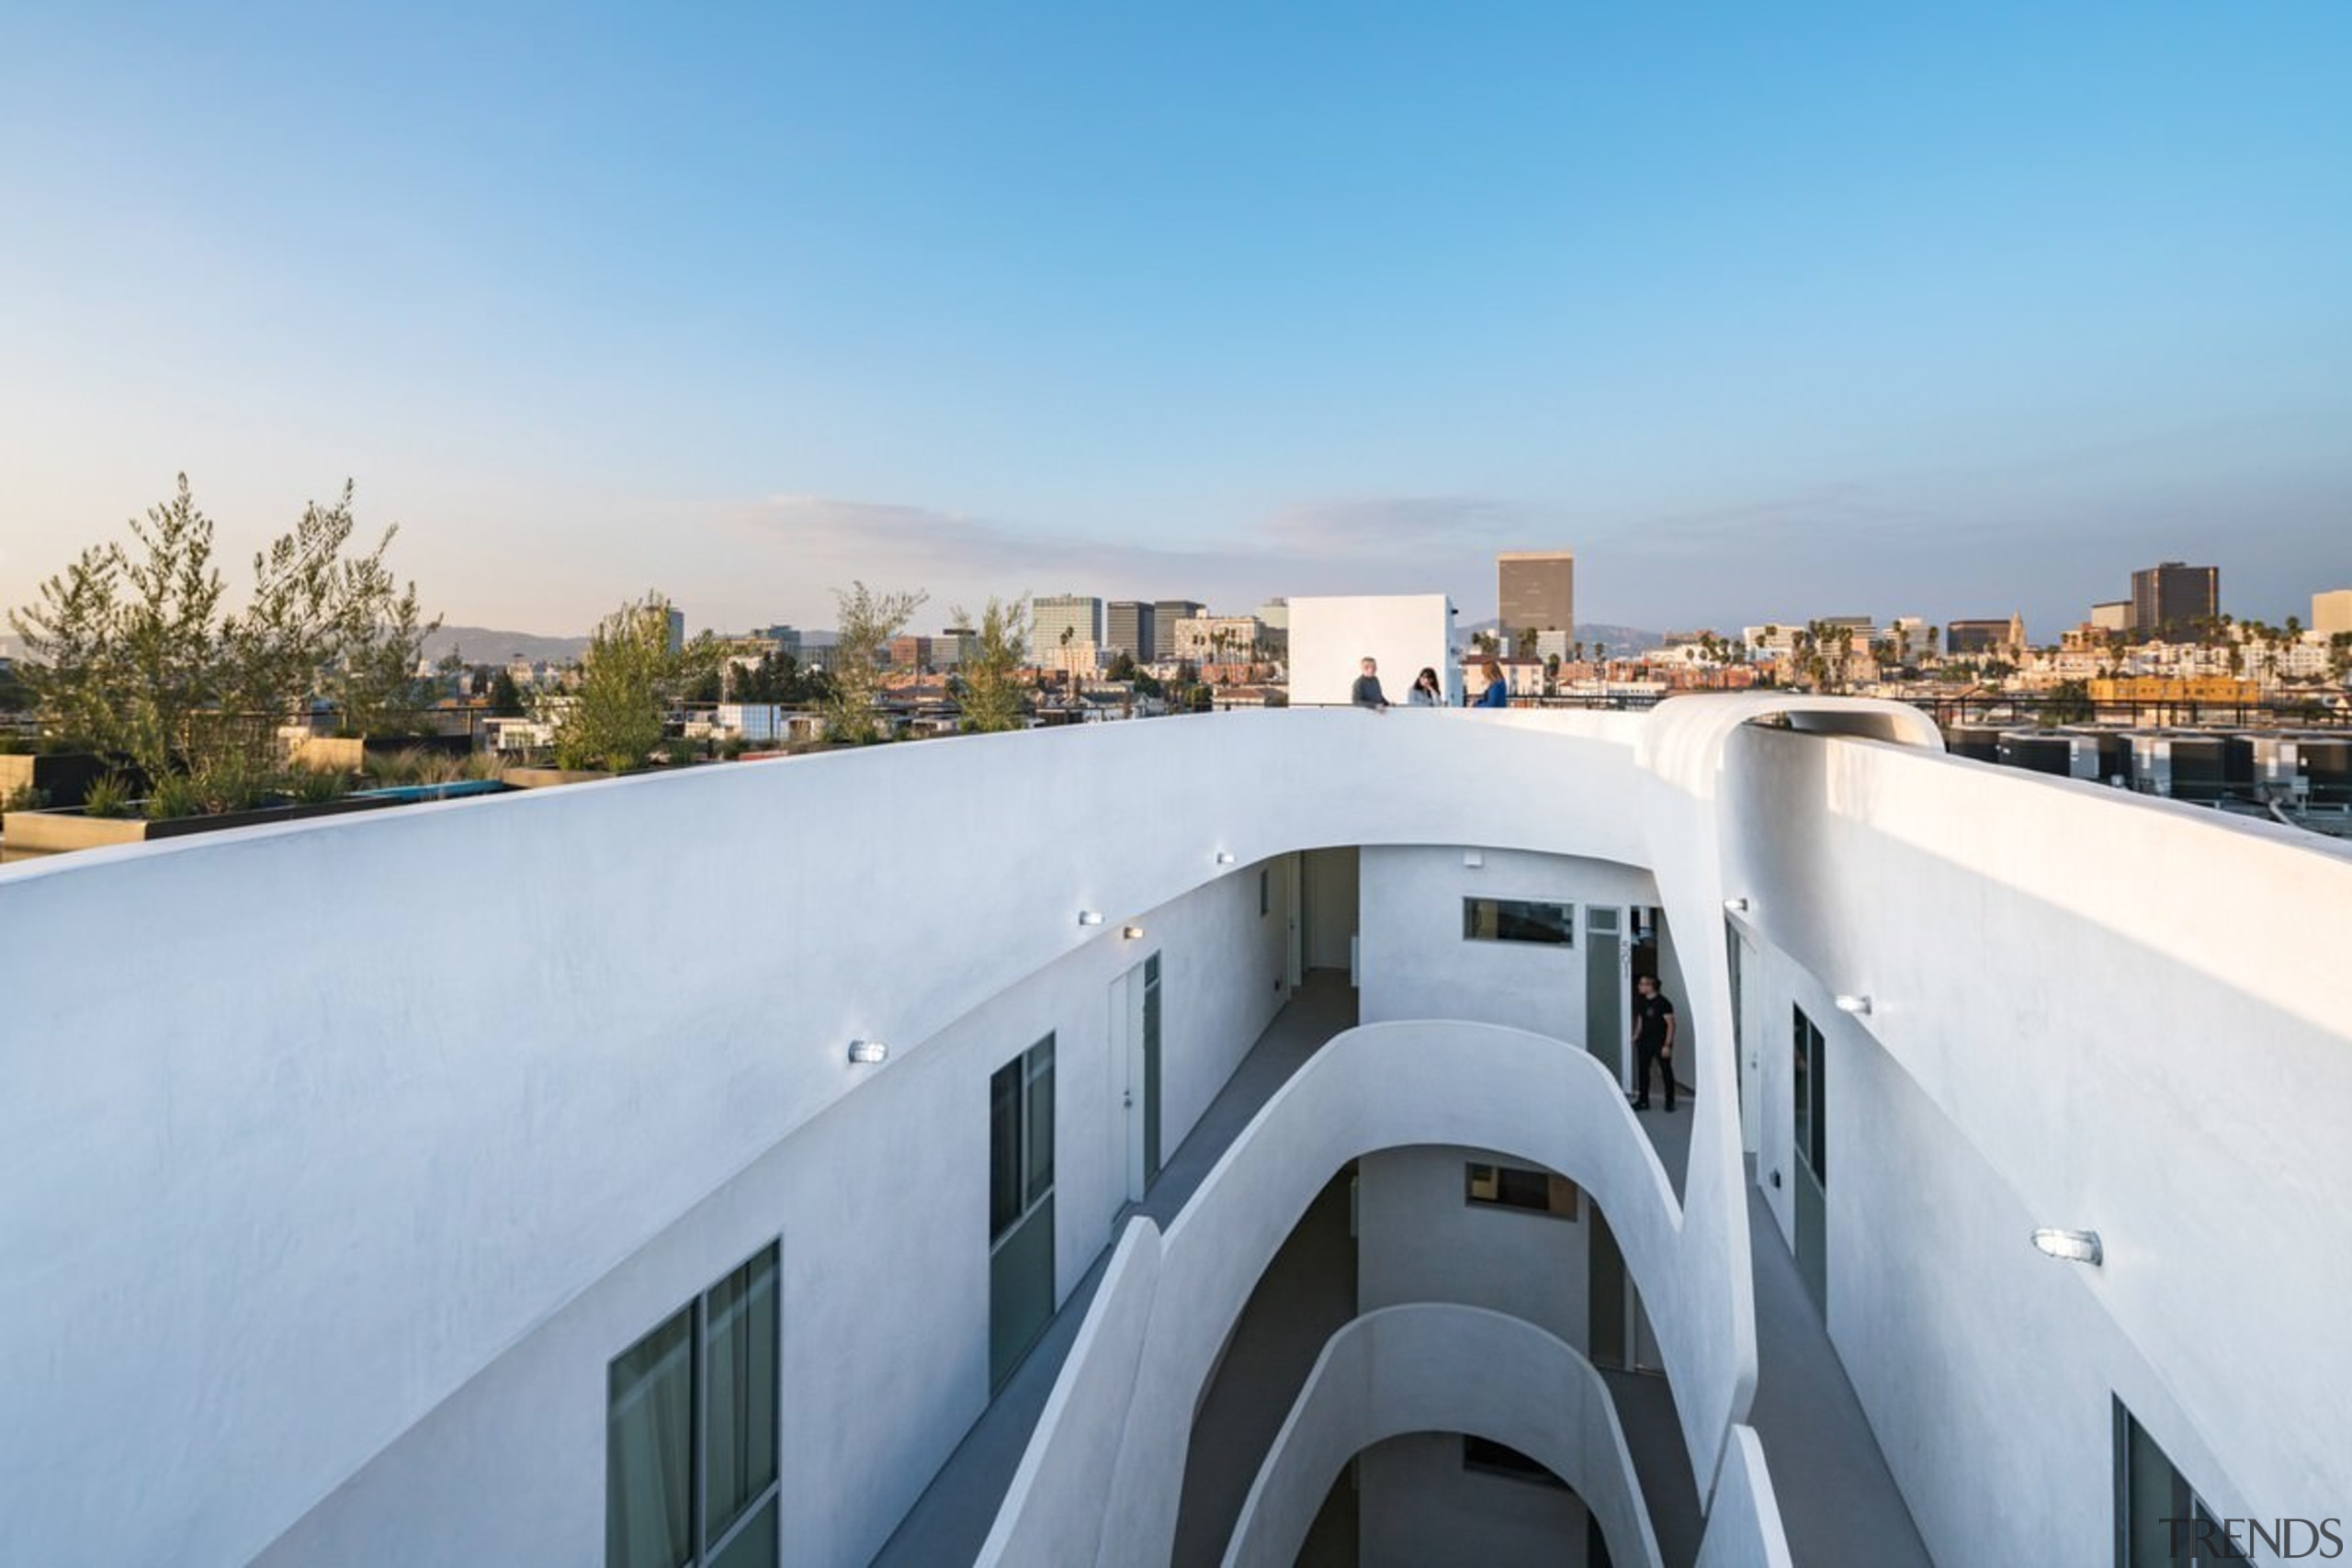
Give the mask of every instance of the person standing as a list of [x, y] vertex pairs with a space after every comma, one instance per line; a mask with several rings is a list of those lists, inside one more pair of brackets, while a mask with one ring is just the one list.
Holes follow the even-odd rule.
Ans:
[[1476, 705], [1482, 708], [1507, 708], [1510, 705], [1509, 686], [1498, 660], [1489, 656], [1483, 662], [1481, 670], [1487, 683]]
[[1368, 655], [1361, 660], [1360, 674], [1352, 687], [1351, 705], [1384, 713], [1390, 705], [1383, 692], [1377, 674], [1376, 660]]
[[1408, 705], [1417, 707], [1436, 707], [1444, 705], [1444, 697], [1434, 668], [1425, 667], [1419, 673], [1408, 693]]
[[1675, 1009], [1653, 976], [1637, 977], [1633, 1043], [1635, 1055], [1637, 1092], [1632, 1106], [1636, 1111], [1649, 1109], [1651, 1075], [1654, 1066], [1664, 1072], [1665, 1110], [1668, 1114], [1676, 1111], [1676, 1085], [1673, 1058], [1676, 1026]]

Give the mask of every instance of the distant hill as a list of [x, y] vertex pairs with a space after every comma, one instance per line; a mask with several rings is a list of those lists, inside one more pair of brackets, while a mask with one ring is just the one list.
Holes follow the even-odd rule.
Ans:
[[[1571, 633], [1573, 640], [1603, 645], [1614, 655], [1627, 656], [1664, 647], [1662, 634], [1639, 628], [1608, 624], [1578, 622]], [[1496, 616], [1476, 622], [1457, 622], [1458, 637], [1465, 642], [1477, 632], [1494, 632], [1499, 622]]]
[[554, 637], [468, 626], [445, 626], [425, 639], [423, 649], [427, 658], [435, 660], [455, 650], [469, 663], [503, 663], [517, 656], [533, 662], [569, 663], [580, 659], [589, 645], [588, 637]]

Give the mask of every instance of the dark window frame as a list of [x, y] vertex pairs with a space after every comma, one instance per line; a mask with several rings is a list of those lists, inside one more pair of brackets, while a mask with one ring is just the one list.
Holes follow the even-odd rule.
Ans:
[[[1463, 899], [1463, 940], [1521, 945], [1575, 948], [1575, 906], [1572, 902], [1464, 896]], [[1482, 918], [1482, 906], [1491, 912], [1491, 918]]]
[[1486, 1161], [1470, 1161], [1464, 1165], [1464, 1203], [1469, 1206], [1515, 1212], [1574, 1223], [1581, 1216], [1581, 1190], [1572, 1180], [1548, 1170]]

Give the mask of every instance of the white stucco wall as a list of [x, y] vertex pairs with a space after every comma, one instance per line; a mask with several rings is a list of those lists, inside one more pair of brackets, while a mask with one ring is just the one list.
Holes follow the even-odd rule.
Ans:
[[[2085, 784], [1861, 743], [1751, 729], [1736, 737], [1725, 760], [1745, 786], [1730, 873], [1765, 951], [1763, 1171], [1789, 1167], [1788, 999], [1804, 998], [1829, 1040], [1829, 1328], [1931, 1550], [1967, 1556], [2005, 1530], [2045, 1557], [2097, 1550], [2112, 1516], [2108, 1399], [2120, 1394], [2220, 1515], [2328, 1517], [2352, 1494], [2352, 1446], [2335, 1390], [2352, 1386], [2352, 1347], [2335, 1324], [2352, 1285], [2352, 1149], [2340, 1126], [2352, 1097], [2352, 971], [2342, 963], [2352, 858], [2325, 840]], [[2096, 1270], [2043, 1258], [2027, 1239], [2036, 1224], [2098, 1229], [2107, 1262]], [[1870, 994], [1871, 1017], [1851, 1020], [1826, 1004], [1838, 990]], [[1766, 1194], [1787, 1226], [1786, 1187]]]
[[1402, 710], [1408, 692], [1420, 668], [1434, 668], [1447, 687], [1449, 706], [1460, 704], [1460, 677], [1448, 650], [1452, 634], [1451, 604], [1443, 594], [1292, 597], [1288, 651], [1291, 702], [1296, 705], [1349, 704], [1363, 657], [1375, 658], [1385, 697]]
[[1244, 867], [1141, 916], [1143, 940], [1102, 934], [872, 1072], [865, 1084], [760, 1157], [466, 1385], [301, 1520], [261, 1559], [276, 1565], [599, 1560], [603, 1551], [606, 1367], [611, 1359], [768, 1240], [783, 1238], [781, 1540], [786, 1562], [862, 1562], [872, 1557], [989, 1401], [988, 1077], [1046, 1032], [1056, 1035], [1056, 1295], [1065, 1297], [1102, 1253], [1125, 1194], [1106, 998], [1111, 979], [1155, 951], [1162, 956], [1165, 1139], [1172, 1151], [1281, 1002], [1282, 910], [1260, 919], [1255, 867]]
[[1423, 1145], [1366, 1155], [1358, 1164], [1358, 1310], [1437, 1300], [1483, 1307], [1533, 1323], [1579, 1351], [1589, 1354], [1589, 1202], [1580, 1197], [1575, 1219], [1464, 1201], [1464, 1165], [1471, 1160], [1524, 1167], [1525, 1162], [1475, 1149]]
[[[0, 1558], [250, 1558], [425, 1416], [756, 1160], [873, 1076], [844, 1060], [849, 1038], [884, 1038], [904, 1056], [1023, 978], [1219, 875], [1218, 851], [1242, 864], [1313, 844], [1442, 841], [1458, 830], [1457, 769], [1549, 784], [1566, 809], [1527, 829], [1530, 848], [1630, 859], [1641, 829], [1621, 810], [1637, 725], [1605, 716], [1422, 714], [1416, 724], [1338, 711], [1231, 715], [871, 749], [298, 824], [0, 867], [0, 990], [32, 1025], [0, 1047], [0, 1147], [28, 1178], [0, 1186], [0, 1323], [45, 1353], [11, 1383], [0, 1471], [32, 1506], [0, 1514]], [[1159, 790], [1147, 831], [1131, 799], [1136, 778]], [[233, 1485], [210, 1456], [238, 1455]]]
[[[1585, 914], [1589, 905], [1617, 907], [1627, 929], [1631, 906], [1657, 903], [1656, 884], [1646, 872], [1629, 864], [1475, 845], [1374, 847], [1363, 852], [1364, 982], [1359, 1013], [1363, 1021], [1440, 1016], [1498, 1023], [1586, 1043], [1587, 953], [1592, 939]], [[1476, 897], [1575, 905], [1574, 945], [1562, 946], [1468, 940], [1463, 934], [1463, 899]], [[1523, 807], [1536, 814], [1548, 808], [1539, 797]], [[1482, 864], [1464, 864], [1474, 853]]]

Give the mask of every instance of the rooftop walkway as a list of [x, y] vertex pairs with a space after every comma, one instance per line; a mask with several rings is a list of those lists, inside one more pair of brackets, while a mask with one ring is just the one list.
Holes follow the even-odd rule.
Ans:
[[[1748, 1422], [1760, 1436], [1792, 1558], [1810, 1568], [1926, 1568], [1931, 1562], [1819, 1315], [1815, 1311], [1781, 1229], [1751, 1181], [1747, 1193], [1752, 1274], [1759, 1359], [1758, 1390]], [[1696, 1494], [1666, 1379], [1651, 1374], [1605, 1372], [1646, 1490], [1667, 1568], [1693, 1562], [1699, 1542], [1690, 1532]], [[1660, 1097], [1638, 1118], [1680, 1197], [1689, 1158], [1692, 1096], [1680, 1090], [1677, 1113], [1664, 1114]]]
[[[1098, 1287], [1114, 1247], [1106, 1247], [1019, 1369], [989, 1406], [876, 1558], [876, 1568], [933, 1568], [973, 1562], [979, 1552]], [[1147, 1214], [1164, 1229], [1183, 1208], [1217, 1160], [1269, 1099], [1317, 1048], [1356, 1022], [1356, 993], [1340, 972], [1312, 971], [1273, 1020], [1161, 1172], [1141, 1202], [1130, 1205], [1121, 1218]]]

